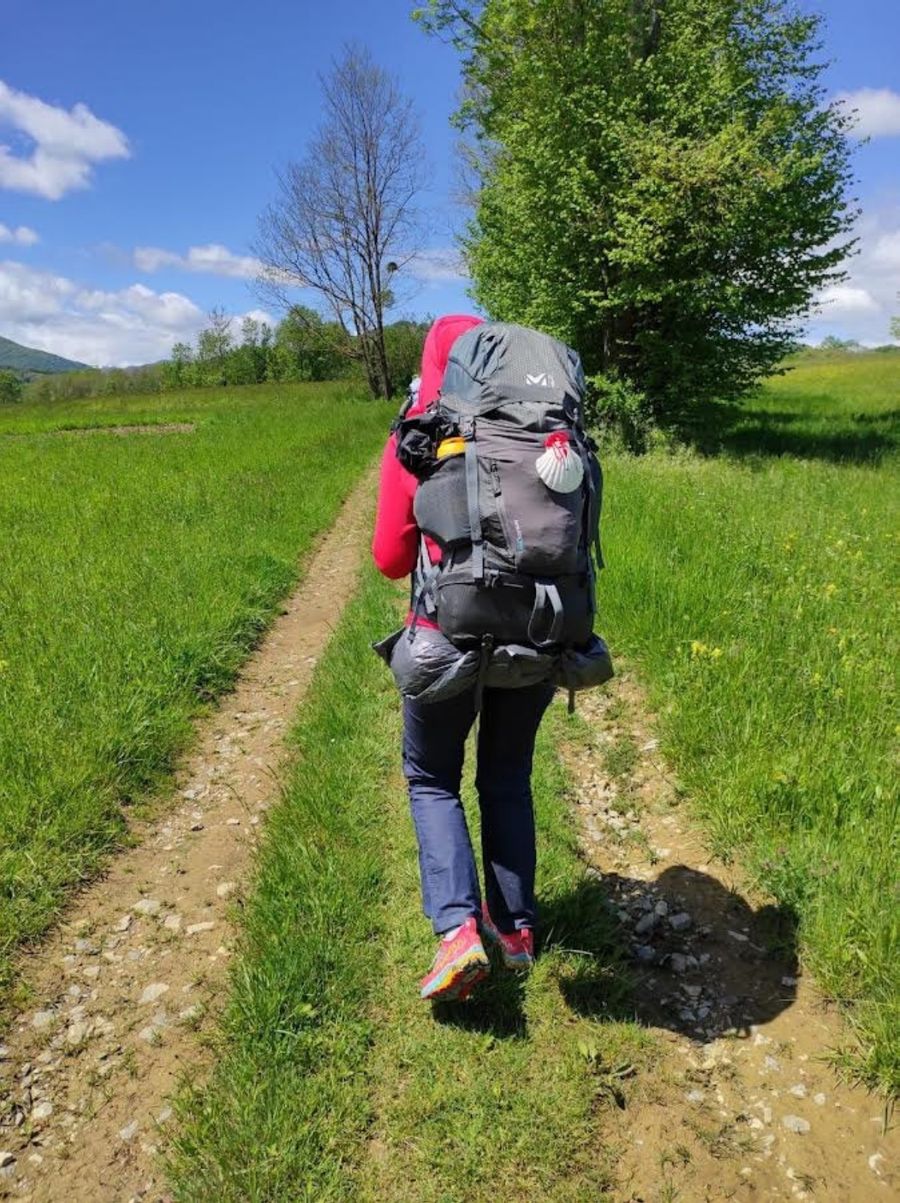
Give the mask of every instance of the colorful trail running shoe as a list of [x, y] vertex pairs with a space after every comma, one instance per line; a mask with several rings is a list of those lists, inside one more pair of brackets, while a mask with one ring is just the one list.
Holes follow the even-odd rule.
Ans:
[[492, 920], [486, 906], [484, 906], [482, 916], [482, 932], [487, 942], [495, 946], [500, 953], [504, 966], [509, 969], [520, 971], [526, 971], [532, 968], [535, 959], [534, 948], [534, 934], [532, 928], [522, 928], [511, 934], [501, 933]]
[[420, 994], [423, 999], [434, 1001], [460, 1001], [468, 997], [475, 985], [489, 974], [490, 964], [481, 940], [476, 919], [472, 917], [466, 920], [451, 939], [441, 939], [431, 970], [420, 982]]

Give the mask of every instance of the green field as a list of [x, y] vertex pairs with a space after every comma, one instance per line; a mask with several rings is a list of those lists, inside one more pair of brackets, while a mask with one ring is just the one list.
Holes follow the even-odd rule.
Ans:
[[[212, 1082], [184, 1098], [171, 1178], [180, 1198], [445, 1200], [447, 1181], [466, 1178], [472, 1200], [600, 1198], [616, 1174], [597, 1099], [615, 1097], [621, 1067], [640, 1068], [652, 1054], [649, 1033], [630, 1020], [628, 982], [615, 934], [578, 857], [557, 752], [559, 715], [542, 732], [534, 779], [541, 837], [540, 893], [550, 935], [536, 972], [526, 984], [499, 977], [457, 1018], [436, 1024], [415, 997], [415, 978], [430, 960], [431, 936], [419, 913], [414, 849], [399, 766], [398, 704], [390, 678], [367, 644], [394, 624], [399, 593], [369, 570], [316, 675], [291, 743], [299, 753], [282, 803], [272, 811], [246, 910]], [[889, 1094], [898, 1091], [897, 868], [897, 404], [900, 358], [876, 355], [805, 357], [740, 410], [714, 410], [685, 445], [638, 457], [608, 453], [600, 628], [644, 680], [680, 790], [720, 856], [737, 856], [793, 918], [804, 965], [847, 1011], [846, 1067]], [[10, 949], [47, 926], [72, 885], [93, 872], [127, 833], [126, 808], [158, 789], [190, 735], [190, 717], [226, 686], [297, 574], [299, 560], [383, 439], [389, 408], [346, 398], [336, 386], [293, 386], [12, 409], [0, 415], [0, 759], [0, 942], [8, 975]], [[69, 425], [193, 422], [194, 433], [121, 437], [53, 433]], [[355, 438], [334, 437], [352, 422]]]
[[[213, 1079], [204, 1089], [182, 1096], [180, 1135], [169, 1166], [178, 1198], [447, 1200], [450, 1183], [466, 1182], [467, 1200], [602, 1198], [616, 1174], [600, 1102], [617, 1097], [618, 1075], [653, 1064], [649, 1035], [629, 1018], [627, 975], [595, 887], [579, 861], [556, 750], [562, 731], [558, 712], [539, 739], [535, 784], [541, 851], [539, 890], [549, 939], [535, 974], [523, 986], [508, 977], [493, 980], [461, 1014], [436, 1023], [415, 996], [415, 976], [428, 963], [432, 939], [419, 914], [414, 849], [399, 766], [399, 708], [388, 676], [367, 651], [369, 640], [394, 624], [397, 594], [369, 572], [316, 678], [293, 742], [301, 755], [283, 805], [272, 817], [244, 927]], [[640, 668], [685, 799], [705, 823], [712, 846], [725, 858], [737, 853], [795, 920], [802, 958], [827, 993], [844, 1002], [853, 1040], [843, 1064], [890, 1095], [897, 1091], [896, 800], [896, 716], [892, 714], [896, 565], [894, 423], [890, 412], [899, 361], [869, 355], [835, 362], [807, 359], [730, 418], [716, 413], [703, 450], [660, 451], [642, 459], [607, 457], [606, 570], [602, 585], [603, 623], [618, 653]]]
[[900, 400], [900, 355], [806, 356], [730, 419], [726, 410], [695, 437], [709, 451], [607, 459], [605, 549], [609, 566], [601, 585], [602, 620], [615, 648], [636, 660], [660, 715], [666, 750], [720, 854], [741, 851], [761, 883], [796, 914], [802, 956], [827, 994], [843, 1002], [860, 1039], [851, 1062], [869, 1080], [895, 1091], [900, 1085], [900, 992], [897, 901], [898, 815], [896, 672], [898, 661], [898, 477], [896, 451]]
[[[388, 408], [347, 398], [345, 386], [290, 385], [67, 404], [12, 406], [0, 413], [0, 831], [0, 992], [9, 979], [9, 953], [18, 941], [38, 935], [57, 912], [68, 888], [89, 876], [126, 834], [126, 809], [161, 784], [190, 734], [190, 717], [231, 682], [237, 668], [298, 574], [298, 560], [333, 518], [342, 499], [383, 438]], [[195, 423], [195, 432], [128, 436], [52, 433], [68, 427], [146, 422]]]

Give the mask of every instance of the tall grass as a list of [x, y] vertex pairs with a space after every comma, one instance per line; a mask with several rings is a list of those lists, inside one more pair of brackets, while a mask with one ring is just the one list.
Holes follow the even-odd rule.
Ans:
[[[59, 908], [67, 888], [89, 875], [125, 834], [124, 805], [141, 798], [164, 778], [189, 735], [190, 716], [226, 687], [298, 573], [298, 559], [334, 516], [345, 494], [382, 439], [388, 413], [384, 406], [346, 399], [339, 386], [286, 386], [166, 398], [158, 403], [139, 398], [59, 405], [24, 405], [0, 416], [0, 842], [0, 993], [8, 974], [10, 950], [17, 941], [38, 935]], [[160, 420], [196, 422], [195, 433], [125, 437], [49, 433], [68, 425], [123, 424]], [[6, 433], [46, 431], [12, 439]]]
[[802, 362], [794, 372], [771, 383], [749, 407], [705, 434], [725, 453], [712, 458], [689, 454], [607, 459], [605, 545], [609, 567], [601, 584], [603, 623], [616, 648], [636, 658], [650, 685], [669, 753], [721, 853], [742, 848], [762, 883], [796, 913], [805, 961], [827, 993], [843, 1002], [859, 1036], [853, 1066], [868, 1080], [895, 1091], [900, 1083], [897, 872], [898, 832], [896, 669], [898, 661], [898, 474], [894, 454], [900, 361], [874, 355]]

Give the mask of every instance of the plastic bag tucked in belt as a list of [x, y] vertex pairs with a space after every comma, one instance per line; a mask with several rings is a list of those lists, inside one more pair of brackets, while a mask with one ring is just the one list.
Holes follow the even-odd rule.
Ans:
[[614, 672], [608, 648], [603, 639], [594, 633], [583, 649], [572, 648], [564, 650], [557, 658], [557, 664], [553, 677], [556, 684], [572, 690], [578, 690], [601, 685], [613, 677]]
[[[479, 649], [461, 651], [438, 630], [419, 626], [411, 638], [408, 628], [399, 629], [372, 647], [390, 667], [401, 695], [423, 702], [438, 702], [455, 696], [477, 685], [480, 655]], [[599, 636], [594, 635], [583, 648], [552, 652], [517, 644], [502, 644], [492, 649], [483, 684], [491, 688], [521, 688], [549, 679], [572, 692], [602, 684], [613, 676], [613, 669], [607, 645]]]
[[479, 664], [479, 650], [461, 651], [439, 631], [419, 626], [411, 639], [409, 628], [402, 628], [372, 646], [390, 667], [401, 694], [421, 702], [437, 702], [456, 696], [475, 685]]

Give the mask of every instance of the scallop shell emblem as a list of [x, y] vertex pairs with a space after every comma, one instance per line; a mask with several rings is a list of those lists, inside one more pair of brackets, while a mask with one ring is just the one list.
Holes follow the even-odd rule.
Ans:
[[584, 473], [583, 463], [580, 456], [573, 448], [567, 433], [560, 431], [549, 434], [544, 444], [545, 449], [536, 461], [536, 469], [541, 480], [553, 491], [563, 493], [573, 492], [581, 486]]

